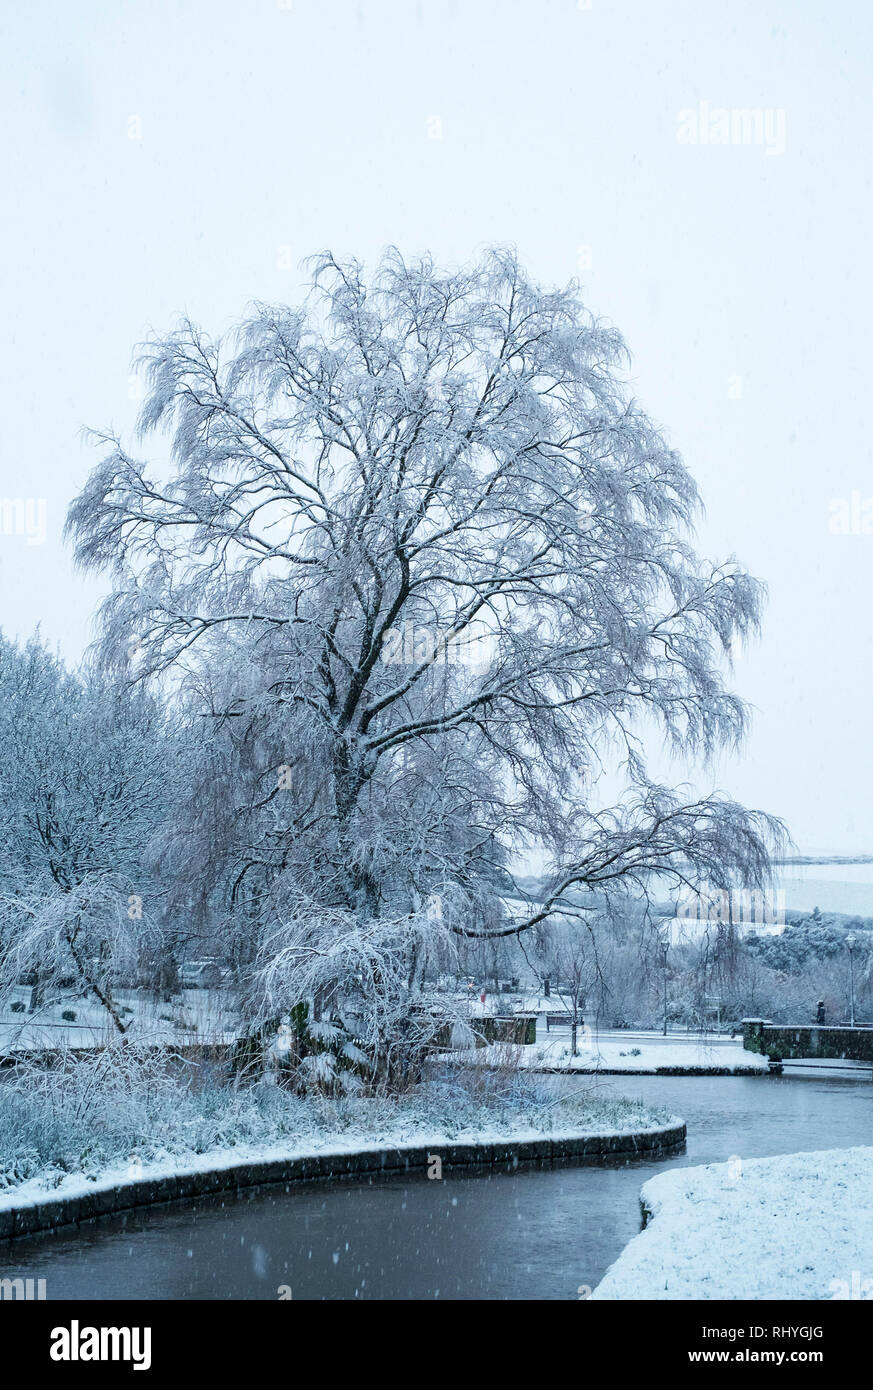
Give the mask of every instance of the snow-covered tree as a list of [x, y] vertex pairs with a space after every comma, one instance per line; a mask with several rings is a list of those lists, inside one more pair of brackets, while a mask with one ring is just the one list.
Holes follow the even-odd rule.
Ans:
[[[132, 641], [143, 680], [173, 672], [202, 743], [201, 783], [214, 779], [192, 852], [209, 880], [271, 947], [264, 969], [330, 934], [346, 974], [351, 944], [369, 961], [382, 923], [386, 957], [396, 960], [396, 925], [411, 924], [404, 976], [414, 986], [428, 921], [450, 933], [501, 937], [546, 922], [578, 889], [611, 893], [650, 879], [756, 886], [766, 878], [774, 821], [716, 794], [688, 800], [648, 776], [642, 734], [660, 729], [674, 751], [700, 761], [743, 738], [748, 711], [723, 682], [724, 656], [758, 627], [762, 590], [735, 562], [703, 563], [692, 546], [698, 492], [681, 459], [623, 386], [624, 343], [583, 306], [576, 287], [548, 291], [531, 282], [510, 252], [492, 251], [473, 267], [444, 274], [428, 259], [409, 264], [392, 249], [368, 280], [360, 264], [323, 253], [314, 263], [311, 294], [299, 308], [261, 305], [224, 341], [214, 341], [189, 321], [145, 346], [140, 362], [150, 384], [141, 415], [142, 437], [169, 432], [170, 457], [163, 475], [104, 434], [105, 454], [68, 516], [80, 564], [114, 575], [101, 617], [105, 664], [126, 670]], [[520, 848], [536, 846], [552, 861], [547, 897], [524, 921], [502, 919], [495, 887]], [[597, 784], [602, 768], [625, 772], [626, 793], [606, 806]]]
[[112, 984], [121, 969], [132, 971], [160, 910], [145, 856], [163, 808], [169, 767], [162, 712], [152, 697], [141, 691], [116, 688], [95, 671], [72, 672], [35, 637], [22, 647], [0, 636], [0, 735], [4, 752], [4, 772], [0, 784], [0, 989], [12, 988], [21, 977], [34, 980], [33, 1003], [36, 1008], [61, 980], [72, 981], [106, 1007], [120, 1031], [124, 1031], [111, 998]]

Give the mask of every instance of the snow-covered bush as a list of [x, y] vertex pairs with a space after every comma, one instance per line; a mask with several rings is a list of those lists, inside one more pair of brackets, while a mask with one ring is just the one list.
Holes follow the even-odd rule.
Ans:
[[183, 1161], [202, 1154], [244, 1150], [254, 1152], [282, 1144], [288, 1151], [318, 1148], [335, 1139], [371, 1144], [423, 1135], [432, 1138], [572, 1130], [581, 1132], [637, 1128], [667, 1117], [638, 1102], [603, 1099], [588, 1088], [565, 1096], [545, 1078], [508, 1066], [496, 1069], [431, 1066], [425, 1081], [402, 1096], [363, 1097], [343, 1092], [299, 1094], [278, 1085], [269, 1073], [247, 1084], [231, 1084], [225, 1069], [169, 1057], [161, 1050], [119, 1038], [96, 1054], [58, 1053], [51, 1065], [24, 1064], [12, 1070], [0, 1087], [0, 1190], [38, 1177], [42, 1186], [58, 1185], [71, 1173], [93, 1178], [103, 1171], [162, 1161]]

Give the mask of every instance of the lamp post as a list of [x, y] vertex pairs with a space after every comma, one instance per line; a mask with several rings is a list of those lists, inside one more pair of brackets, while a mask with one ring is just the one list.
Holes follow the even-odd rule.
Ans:
[[667, 1033], [667, 1023], [668, 1019], [667, 1000], [667, 966], [669, 943], [667, 937], [662, 937], [660, 944], [661, 960], [663, 972], [663, 1035], [666, 1039]]
[[853, 956], [856, 940], [853, 934], [849, 934], [846, 938], [846, 946], [849, 953], [850, 975], [850, 1026], [855, 1027], [855, 1002], [854, 979], [854, 965]]

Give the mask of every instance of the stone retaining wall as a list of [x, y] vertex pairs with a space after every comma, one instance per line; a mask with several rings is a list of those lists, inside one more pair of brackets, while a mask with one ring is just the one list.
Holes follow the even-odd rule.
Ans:
[[873, 1027], [848, 1027], [820, 1025], [799, 1026], [773, 1025], [764, 1020], [743, 1019], [744, 1048], [778, 1061], [784, 1060], [821, 1058], [831, 1060], [851, 1060], [873, 1063]]
[[767, 1071], [763, 1067], [739, 1064], [728, 1066], [711, 1065], [698, 1067], [677, 1065], [673, 1066], [663, 1065], [645, 1068], [623, 1068], [603, 1066], [580, 1068], [557, 1065], [537, 1064], [525, 1068], [526, 1071], [559, 1075], [580, 1076], [690, 1076], [738, 1076], [742, 1077], [757, 1076], [767, 1076]]
[[425, 1171], [433, 1158], [439, 1156], [444, 1167], [513, 1167], [520, 1163], [593, 1163], [608, 1158], [662, 1157], [680, 1151], [686, 1143], [686, 1127], [684, 1123], [631, 1134], [500, 1141], [436, 1144], [264, 1160], [152, 1179], [137, 1179], [73, 1196], [41, 1199], [15, 1208], [0, 1209], [0, 1239], [9, 1239], [151, 1206], [265, 1185], [284, 1184], [286, 1192], [299, 1183], [378, 1174]]

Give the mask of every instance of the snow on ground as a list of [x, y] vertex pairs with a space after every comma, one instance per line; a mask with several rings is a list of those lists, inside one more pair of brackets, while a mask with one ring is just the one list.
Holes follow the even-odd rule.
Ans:
[[768, 1065], [766, 1057], [744, 1050], [741, 1039], [675, 1036], [664, 1039], [655, 1035], [604, 1037], [586, 1034], [580, 1029], [577, 1056], [572, 1058], [569, 1030], [550, 1034], [528, 1046], [508, 1048], [505, 1043], [463, 1053], [465, 1059], [493, 1065], [517, 1057], [519, 1066], [530, 1069], [555, 1069], [577, 1072], [608, 1071], [651, 1074], [667, 1068], [701, 1072], [720, 1067], [732, 1072], [739, 1070], [767, 1073]]
[[631, 1241], [591, 1296], [598, 1300], [777, 1299], [819, 1300], [849, 1298], [873, 1299], [873, 1147], [857, 1147], [749, 1160], [733, 1158], [726, 1163], [670, 1170], [651, 1179], [642, 1188], [642, 1201], [653, 1215], [646, 1229]]
[[308, 1134], [295, 1142], [286, 1138], [282, 1143], [238, 1143], [195, 1154], [178, 1152], [158, 1160], [144, 1161], [134, 1151], [126, 1163], [107, 1165], [86, 1173], [43, 1172], [13, 1186], [0, 1189], [0, 1210], [101, 1191], [144, 1179], [152, 1180], [182, 1174], [235, 1168], [242, 1164], [304, 1157], [426, 1147], [438, 1155], [448, 1144], [519, 1142], [542, 1139], [545, 1134], [556, 1141], [588, 1134], [606, 1137], [653, 1131], [683, 1123], [679, 1116], [660, 1115], [650, 1107], [626, 1101], [622, 1109], [608, 1101], [591, 1100], [587, 1118], [576, 1119], [570, 1127], [550, 1113], [497, 1125], [462, 1124], [448, 1133], [435, 1128], [420, 1116], [398, 1114], [393, 1124], [379, 1126], [361, 1125], [342, 1133]]
[[[149, 1041], [183, 1043], [203, 1041], [212, 1042], [231, 1040], [236, 1036], [235, 1021], [228, 1007], [226, 995], [216, 989], [187, 989], [176, 993], [172, 1003], [159, 1002], [141, 992], [120, 990], [116, 998], [125, 1023], [138, 1037]], [[84, 999], [73, 992], [47, 1005], [35, 1014], [29, 1012], [31, 989], [20, 985], [11, 996], [24, 1006], [23, 1012], [13, 1012], [9, 1006], [0, 1011], [0, 1054], [28, 1049], [59, 1046], [87, 1048], [103, 1045], [115, 1030], [104, 1007], [95, 1000]], [[64, 1012], [75, 1016], [64, 1020]]]

